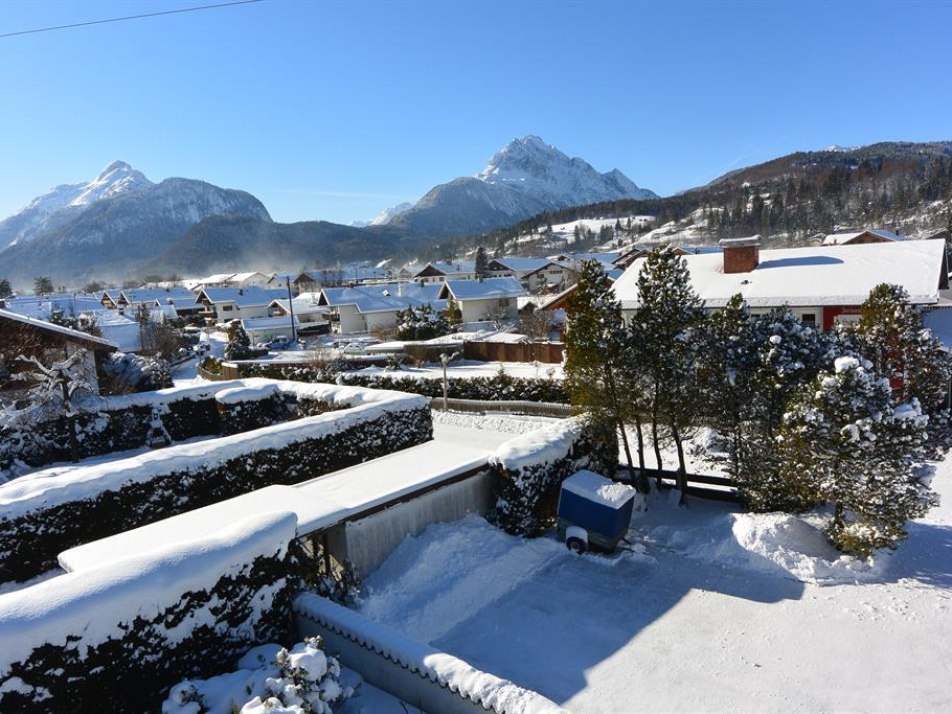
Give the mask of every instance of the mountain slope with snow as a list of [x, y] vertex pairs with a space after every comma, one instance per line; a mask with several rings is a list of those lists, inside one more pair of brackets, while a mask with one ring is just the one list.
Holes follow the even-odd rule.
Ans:
[[602, 174], [582, 159], [572, 158], [535, 136], [527, 136], [511, 142], [492, 157], [486, 167], [474, 177], [459, 178], [434, 188], [413, 207], [390, 222], [415, 234], [437, 237], [486, 231], [512, 224], [544, 211], [620, 199], [646, 199], [658, 197], [652, 191], [640, 188], [618, 169]]
[[124, 162], [113, 162], [96, 179], [86, 184], [60, 186], [36, 199], [20, 212], [0, 223], [0, 245], [6, 246], [0, 253], [0, 272], [21, 283], [32, 275], [47, 275], [57, 280], [76, 281], [88, 276], [126, 278], [131, 274], [140, 274], [144, 264], [160, 255], [192, 226], [211, 216], [244, 216], [271, 223], [270, 215], [258, 199], [246, 192], [220, 188], [201, 181], [181, 178], [170, 178], [156, 184]]

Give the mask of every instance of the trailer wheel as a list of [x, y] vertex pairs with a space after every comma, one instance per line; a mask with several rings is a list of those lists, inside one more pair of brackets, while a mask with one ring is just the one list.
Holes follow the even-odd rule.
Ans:
[[566, 540], [566, 547], [575, 554], [582, 554], [586, 552], [587, 548], [585, 541], [577, 537], [571, 537]]

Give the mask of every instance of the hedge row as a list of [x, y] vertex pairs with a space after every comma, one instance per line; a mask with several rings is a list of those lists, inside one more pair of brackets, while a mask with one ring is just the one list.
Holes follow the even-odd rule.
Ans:
[[[55, 626], [44, 626], [41, 631], [17, 632], [17, 655], [4, 654], [0, 669], [0, 710], [6, 713], [31, 712], [134, 712], [155, 711], [169, 689], [182, 679], [208, 677], [232, 666], [249, 648], [270, 642], [291, 641], [291, 600], [298, 588], [296, 548], [286, 546], [272, 553], [246, 557], [251, 562], [205, 572], [203, 579], [211, 585], [191, 589], [183, 584], [196, 578], [185, 571], [209, 567], [201, 550], [159, 563], [160, 567], [127, 577], [119, 575], [86, 595], [85, 573], [57, 591], [68, 603], [43, 604]], [[23, 630], [22, 615], [0, 606], [0, 624]], [[146, 593], [138, 603], [130, 594], [154, 585], [162, 594]], [[94, 581], [102, 576], [91, 574]]]
[[599, 430], [578, 416], [505, 443], [491, 460], [499, 476], [496, 509], [493, 517], [495, 524], [510, 534], [531, 537], [538, 536], [556, 524], [558, 499], [562, 482], [582, 468], [610, 476], [616, 473], [618, 462], [618, 449], [617, 436], [613, 431]]
[[[452, 378], [447, 379], [448, 394], [449, 398], [494, 401], [525, 401], [569, 403], [569, 396], [562, 381], [548, 378], [532, 378], [514, 377], [504, 373], [486, 377]], [[276, 365], [250, 365], [241, 365], [240, 372], [242, 377], [264, 377], [309, 382], [334, 382], [347, 385], [407, 392], [433, 397], [443, 397], [443, 383], [441, 379], [394, 377], [387, 375], [365, 375], [357, 373], [338, 373], [319, 367], [284, 367]]]
[[0, 513], [0, 582], [25, 581], [57, 566], [57, 554], [72, 547], [274, 484], [294, 484], [433, 439], [430, 409], [418, 407], [401, 411], [390, 410], [332, 433], [318, 435], [277, 448], [241, 454], [220, 463], [209, 465], [199, 456], [187, 469], [158, 474], [146, 481], [127, 483], [116, 490], [108, 490], [61, 504], [38, 508], [12, 518]]

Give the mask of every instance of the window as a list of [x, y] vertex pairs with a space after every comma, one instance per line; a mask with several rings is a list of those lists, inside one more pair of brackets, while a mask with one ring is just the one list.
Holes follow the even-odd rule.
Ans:
[[224, 312], [231, 311], [234, 309], [232, 305], [225, 305], [221, 307]]
[[815, 313], [807, 313], [801, 315], [801, 323], [805, 325], [815, 326], [816, 322], [816, 317]]

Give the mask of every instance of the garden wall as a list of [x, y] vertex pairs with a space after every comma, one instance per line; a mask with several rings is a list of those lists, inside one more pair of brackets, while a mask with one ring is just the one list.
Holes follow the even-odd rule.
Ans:
[[[307, 385], [285, 382], [277, 387], [336, 410], [218, 439], [172, 446], [131, 458], [67, 470], [55, 469], [33, 473], [0, 485], [0, 582], [24, 581], [55, 568], [59, 551], [270, 485], [296, 483], [430, 440], [432, 436], [431, 416], [426, 400], [419, 396], [330, 385]], [[264, 379], [233, 383], [230, 389], [249, 389], [259, 398], [272, 396]], [[222, 395], [223, 405], [232, 410], [242, 400], [242, 392], [229, 391]]]
[[296, 519], [292, 513], [273, 513], [250, 518], [201, 541], [165, 547], [99, 568], [64, 574], [0, 598], [0, 712], [71, 711], [155, 712], [170, 687], [185, 678], [212, 676], [233, 665], [250, 647], [274, 641], [290, 641], [290, 604], [298, 582], [293, 576], [295, 558], [288, 547], [295, 535]]
[[556, 714], [565, 710], [538, 693], [521, 688], [509, 681], [476, 669], [467, 662], [411, 639], [402, 634], [332, 602], [309, 593], [297, 596], [294, 602], [299, 637], [321, 635], [326, 651], [339, 653], [342, 661], [359, 672], [363, 678], [375, 686], [424, 711], [451, 714], [484, 714], [487, 710], [498, 714]]

